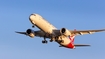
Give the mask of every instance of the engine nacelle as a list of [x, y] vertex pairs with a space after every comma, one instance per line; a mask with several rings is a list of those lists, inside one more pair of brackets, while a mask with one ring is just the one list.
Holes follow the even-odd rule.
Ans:
[[30, 36], [32, 38], [36, 37], [35, 36], [34, 30], [31, 29], [27, 29], [26, 34], [27, 32], [28, 36]]
[[69, 30], [65, 28], [62, 28], [60, 31], [61, 35], [70, 36], [71, 36], [71, 34]]

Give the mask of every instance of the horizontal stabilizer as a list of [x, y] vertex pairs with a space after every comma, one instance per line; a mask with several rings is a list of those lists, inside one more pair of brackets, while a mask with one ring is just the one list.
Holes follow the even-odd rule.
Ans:
[[89, 46], [91, 45], [83, 44], [74, 44], [75, 47], [80, 47]]

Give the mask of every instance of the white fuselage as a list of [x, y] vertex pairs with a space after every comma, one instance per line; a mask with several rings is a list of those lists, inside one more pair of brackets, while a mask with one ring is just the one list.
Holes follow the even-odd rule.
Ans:
[[30, 20], [32, 24], [33, 24], [46, 33], [52, 34], [50, 33], [54, 32], [51, 30], [56, 29], [55, 27], [45, 20], [44, 21], [44, 17], [43, 19], [40, 15], [36, 14], [32, 14], [31, 16], [30, 14]]
[[[57, 28], [55, 27], [47, 21], [42, 17], [40, 15], [36, 14], [31, 14], [29, 18], [32, 24], [36, 26], [40, 29], [46, 33], [50, 34], [54, 34], [53, 30], [57, 30]], [[60, 43], [60, 45], [64, 45], [65, 46], [69, 44], [70, 43], [70, 39], [67, 37], [62, 37], [62, 38], [62, 41], [63, 40], [65, 41], [62, 43]], [[57, 40], [61, 40], [61, 39], [59, 39]]]

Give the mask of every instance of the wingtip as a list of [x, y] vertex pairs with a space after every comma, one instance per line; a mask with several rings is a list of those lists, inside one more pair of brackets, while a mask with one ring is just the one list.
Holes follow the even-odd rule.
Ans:
[[88, 46], [92, 46], [90, 45], [85, 45]]
[[18, 31], [15, 31], [15, 33], [18, 33]]

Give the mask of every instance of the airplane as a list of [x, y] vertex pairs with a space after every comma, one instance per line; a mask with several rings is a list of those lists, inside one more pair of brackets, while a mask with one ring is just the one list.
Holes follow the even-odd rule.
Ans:
[[58, 43], [60, 46], [58, 47], [63, 47], [73, 49], [77, 48], [75, 47], [89, 46], [91, 45], [83, 44], [74, 44], [74, 42], [75, 36], [80, 35], [88, 34], [92, 34], [96, 32], [100, 32], [105, 31], [105, 29], [97, 30], [69, 30], [66, 28], [57, 29], [57, 28], [43, 18], [41, 15], [33, 13], [33, 15], [32, 13], [29, 17], [29, 19], [32, 24], [32, 28], [36, 27], [40, 29], [41, 30], [33, 31], [35, 30], [28, 28], [30, 29], [28, 29], [24, 32], [20, 32], [16, 31], [16, 33], [23, 34], [32, 38], [37, 37], [42, 37], [45, 39], [41, 41], [43, 42], [41, 43], [48, 43], [48, 41], [47, 42], [46, 38], [51, 39], [49, 41], [52, 42], [53, 42], [53, 41]]

